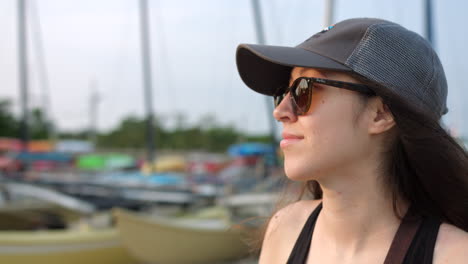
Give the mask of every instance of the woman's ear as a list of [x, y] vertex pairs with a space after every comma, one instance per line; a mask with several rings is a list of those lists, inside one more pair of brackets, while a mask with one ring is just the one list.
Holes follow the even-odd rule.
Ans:
[[379, 134], [389, 130], [395, 125], [395, 121], [393, 115], [387, 105], [383, 103], [382, 98], [376, 97], [371, 99], [372, 101], [367, 105], [369, 106], [368, 110], [369, 115], [368, 130], [369, 134]]

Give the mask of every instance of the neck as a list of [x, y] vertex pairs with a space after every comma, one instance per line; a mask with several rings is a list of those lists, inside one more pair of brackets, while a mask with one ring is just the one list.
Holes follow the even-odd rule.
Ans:
[[[380, 176], [376, 176], [375, 170], [369, 169], [371, 166], [354, 166], [354, 168], [348, 168], [340, 173], [343, 177], [329, 177], [325, 180], [319, 181], [323, 191], [323, 208], [317, 223], [322, 231], [328, 242], [334, 247], [350, 255], [355, 255], [362, 251], [373, 247], [384, 241], [391, 242], [401, 220], [394, 213], [392, 197], [389, 191], [385, 189]], [[404, 205], [397, 205], [402, 213], [408, 208]]]

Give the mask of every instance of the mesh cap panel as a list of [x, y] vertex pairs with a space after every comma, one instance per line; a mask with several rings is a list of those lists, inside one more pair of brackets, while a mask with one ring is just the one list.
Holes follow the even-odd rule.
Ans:
[[404, 28], [397, 24], [387, 22], [375, 24], [370, 26], [359, 44], [347, 60], [345, 64], [356, 72], [375, 82], [379, 83], [390, 89], [395, 93], [414, 103], [425, 111], [435, 112], [440, 116], [448, 111], [446, 107], [447, 85], [442, 66], [438, 57], [431, 47], [429, 42], [417, 34]]

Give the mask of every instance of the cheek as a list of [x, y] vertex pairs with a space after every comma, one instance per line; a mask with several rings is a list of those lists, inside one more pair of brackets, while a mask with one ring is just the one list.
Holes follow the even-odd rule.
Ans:
[[326, 103], [325, 94], [322, 88], [316, 88], [313, 93], [311, 102], [310, 107], [308, 113], [316, 113], [318, 110], [319, 112], [322, 107], [323, 109], [322, 105]]
[[[285, 170], [286, 174], [290, 179], [301, 181], [321, 178], [323, 174], [339, 167], [344, 167], [355, 158], [356, 149], [359, 141], [356, 137], [356, 131], [351, 122], [352, 119], [351, 112], [344, 109], [351, 109], [345, 104], [340, 106], [335, 104], [324, 107], [328, 102], [324, 99], [318, 102], [317, 112], [300, 120], [301, 128], [304, 133], [305, 138], [297, 148], [285, 153]], [[328, 111], [320, 111], [323, 109], [328, 109]]]
[[312, 130], [296, 148], [285, 151], [285, 162], [284, 166], [286, 175], [292, 180], [297, 181], [305, 181], [315, 179], [319, 179], [321, 174], [329, 168], [332, 167], [335, 159], [335, 144], [338, 143], [333, 141], [334, 135], [329, 135], [327, 131], [318, 129], [316, 130]]

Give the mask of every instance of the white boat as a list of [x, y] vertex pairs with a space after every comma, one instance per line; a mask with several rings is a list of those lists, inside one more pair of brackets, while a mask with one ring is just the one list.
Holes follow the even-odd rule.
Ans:
[[271, 214], [278, 199], [278, 193], [274, 192], [275, 193], [246, 193], [231, 195], [218, 199], [217, 203], [222, 206], [229, 208], [233, 214], [237, 216], [250, 217], [266, 217]]
[[9, 183], [0, 185], [0, 193], [2, 198], [0, 202], [0, 230], [18, 230], [55, 229], [63, 229], [69, 224], [91, 214], [94, 210], [94, 206], [90, 204], [66, 195], [64, 195], [55, 191], [27, 184]]
[[65, 208], [79, 212], [83, 214], [90, 214], [95, 211], [95, 207], [91, 204], [53, 190], [28, 184], [18, 183], [4, 183], [4, 190], [11, 201], [19, 200], [27, 198], [56, 205]]

